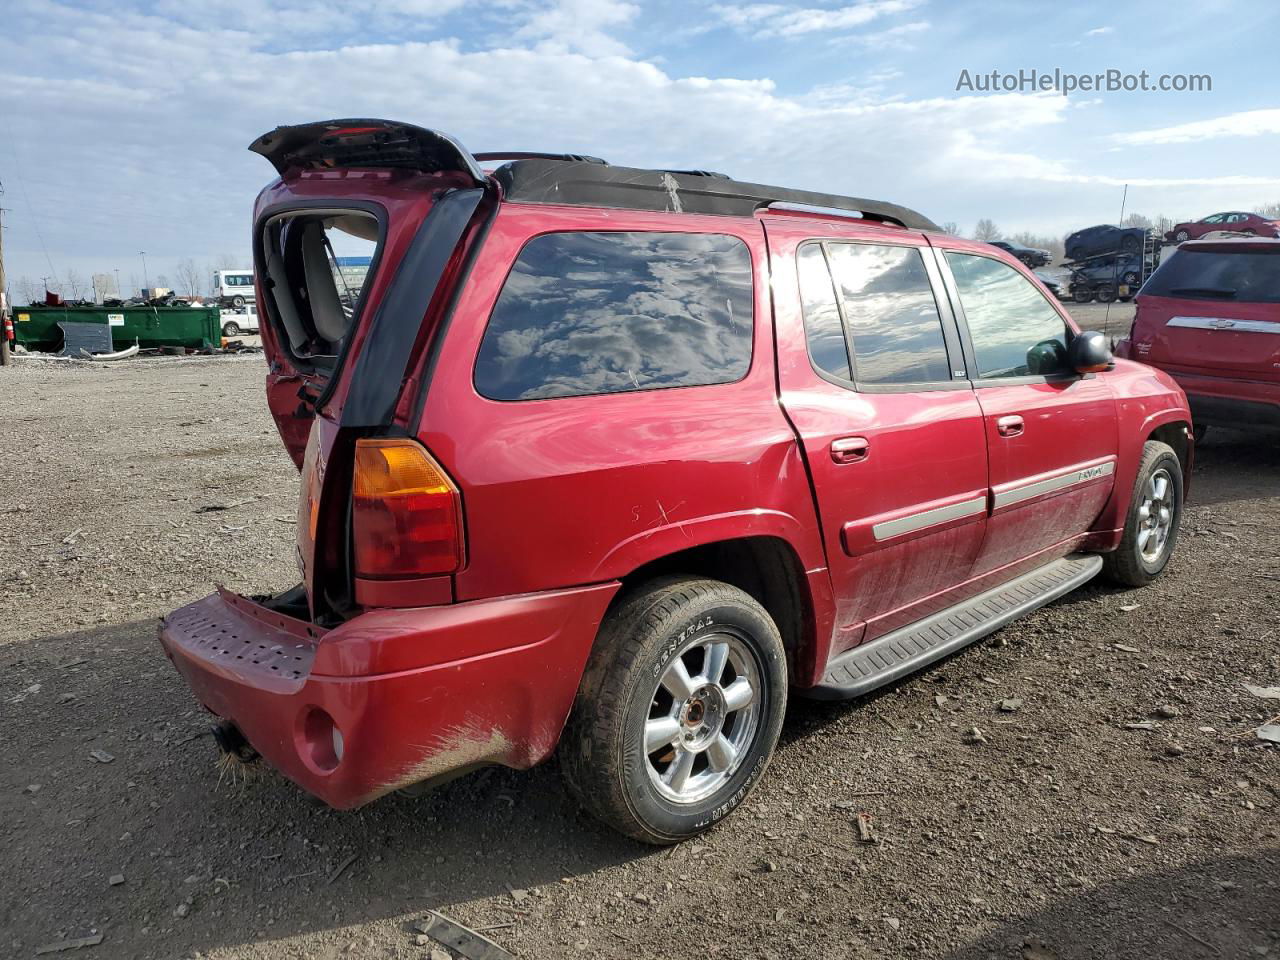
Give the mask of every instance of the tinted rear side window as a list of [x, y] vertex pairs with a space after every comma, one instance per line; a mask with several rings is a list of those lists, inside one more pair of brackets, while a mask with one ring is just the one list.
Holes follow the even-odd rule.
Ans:
[[851, 380], [852, 376], [844, 331], [832, 281], [822, 247], [814, 242], [801, 247], [798, 253], [798, 275], [806, 337], [812, 362], [820, 370], [844, 380]]
[[938, 309], [920, 250], [915, 248], [873, 244], [833, 243], [829, 244], [831, 268], [842, 299], [852, 345], [855, 378], [858, 384], [885, 386], [941, 382], [950, 380], [950, 368]]
[[1147, 295], [1193, 299], [1280, 303], [1280, 248], [1270, 252], [1254, 251], [1228, 252], [1182, 248], [1178, 250], [1153, 273], [1140, 292]]
[[753, 309], [751, 257], [742, 239], [721, 235], [633, 232], [568, 232], [539, 236], [527, 242], [503, 287], [481, 344], [475, 372], [475, 386], [483, 396], [497, 400], [522, 400], [725, 383], [741, 379], [749, 370], [752, 348]]

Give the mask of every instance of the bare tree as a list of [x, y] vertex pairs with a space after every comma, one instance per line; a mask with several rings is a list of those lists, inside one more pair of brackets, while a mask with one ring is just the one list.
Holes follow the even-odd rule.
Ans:
[[193, 298], [200, 293], [202, 275], [192, 258], [185, 258], [177, 263], [177, 275], [180, 292], [184, 292], [186, 296]]
[[[222, 253], [217, 256], [214, 261], [214, 270], [233, 270], [240, 269], [243, 265], [243, 259], [228, 253]], [[213, 271], [209, 271], [211, 275]]]
[[1063, 259], [1064, 255], [1063, 242], [1061, 238], [1045, 235], [1039, 235], [1026, 230], [1015, 234], [1008, 238], [1015, 242], [1037, 249], [1048, 250], [1052, 261]]
[[959, 236], [961, 232], [958, 224], [953, 221], [948, 221], [942, 224], [942, 229], [945, 234], [952, 236]]
[[1129, 228], [1154, 229], [1155, 223], [1148, 217], [1139, 213], [1130, 213], [1124, 220], [1122, 226]]
[[976, 224], [973, 236], [974, 239], [983, 242], [991, 242], [1000, 239], [1002, 235], [1000, 230], [994, 222], [987, 218], [982, 218]]
[[70, 300], [77, 300], [81, 299], [81, 291], [85, 284], [84, 277], [72, 268], [68, 268], [65, 274], [65, 284], [64, 289]]
[[19, 294], [26, 304], [36, 303], [39, 289], [37, 284], [28, 277], [24, 275], [17, 280], [17, 287]]
[[1280, 202], [1271, 202], [1257, 205], [1255, 209], [1258, 214], [1268, 219], [1280, 219]]

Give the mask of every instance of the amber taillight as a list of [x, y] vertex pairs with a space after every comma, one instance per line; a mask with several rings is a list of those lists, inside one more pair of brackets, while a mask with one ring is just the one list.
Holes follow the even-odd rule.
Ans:
[[408, 438], [375, 438], [356, 441], [352, 501], [352, 538], [356, 577], [370, 578], [417, 577], [446, 574], [456, 571], [462, 564], [462, 522], [460, 496], [456, 486], [422, 446]]

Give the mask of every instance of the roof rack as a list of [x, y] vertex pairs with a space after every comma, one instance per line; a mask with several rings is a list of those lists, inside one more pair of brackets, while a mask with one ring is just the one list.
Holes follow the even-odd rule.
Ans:
[[533, 159], [509, 162], [492, 173], [504, 192], [504, 199], [512, 202], [599, 206], [615, 208], [742, 216], [750, 216], [762, 209], [786, 210], [785, 204], [803, 206], [806, 211], [858, 217], [865, 220], [893, 223], [912, 230], [940, 232], [940, 228], [925, 216], [909, 208], [881, 201], [764, 185], [695, 173], [633, 168], [608, 165]]
[[535, 159], [580, 162], [608, 165], [606, 160], [590, 155], [563, 153], [519, 151], [495, 151], [475, 153], [471, 156], [478, 162], [490, 162], [500, 160], [514, 161]]
[[507, 201], [742, 216], [751, 216], [763, 209], [786, 210], [786, 205], [803, 206], [806, 210], [896, 224], [914, 230], [941, 232], [935, 223], [913, 210], [892, 203], [736, 181], [722, 174], [703, 170], [658, 170], [613, 166], [596, 157], [574, 154], [547, 154], [524, 152], [471, 154], [457, 141], [437, 131], [382, 119], [341, 119], [278, 128], [256, 139], [249, 148], [267, 158], [283, 178], [301, 171], [347, 167], [406, 169], [427, 173], [462, 174], [480, 187], [489, 180], [477, 161], [506, 160], [492, 175]]

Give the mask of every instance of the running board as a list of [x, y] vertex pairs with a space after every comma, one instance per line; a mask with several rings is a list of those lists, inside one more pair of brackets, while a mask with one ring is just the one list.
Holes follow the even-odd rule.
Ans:
[[1100, 555], [1074, 554], [1045, 565], [961, 603], [838, 655], [829, 662], [821, 682], [803, 694], [819, 699], [847, 699], [861, 696], [938, 660], [990, 634], [1006, 624], [1075, 589], [1096, 575], [1104, 563]]

